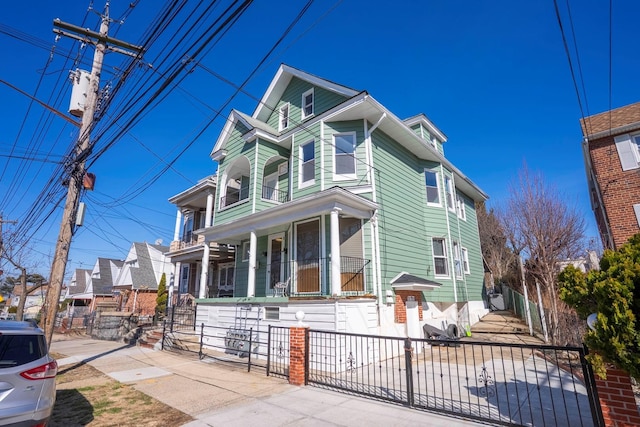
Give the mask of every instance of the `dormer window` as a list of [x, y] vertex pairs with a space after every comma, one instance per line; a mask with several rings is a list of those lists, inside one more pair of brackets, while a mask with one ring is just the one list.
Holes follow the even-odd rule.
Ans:
[[282, 105], [279, 110], [279, 131], [282, 131], [289, 127], [289, 103], [285, 103], [287, 104]]
[[303, 93], [302, 98], [302, 111], [301, 116], [303, 120], [310, 116], [314, 115], [314, 90], [313, 88]]

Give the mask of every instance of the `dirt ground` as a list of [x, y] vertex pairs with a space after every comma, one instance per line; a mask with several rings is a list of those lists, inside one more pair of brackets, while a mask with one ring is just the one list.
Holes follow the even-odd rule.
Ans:
[[[53, 427], [88, 426], [179, 426], [193, 420], [190, 416], [166, 405], [136, 390], [131, 386], [114, 380], [87, 364], [77, 363], [60, 367], [58, 371], [56, 401], [52, 417], [48, 425]], [[51, 354], [58, 360], [65, 355]]]

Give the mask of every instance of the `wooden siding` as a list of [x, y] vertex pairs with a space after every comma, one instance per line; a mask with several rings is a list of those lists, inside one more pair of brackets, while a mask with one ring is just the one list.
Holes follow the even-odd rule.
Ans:
[[290, 104], [289, 117], [289, 130], [302, 123], [301, 116], [301, 112], [302, 94], [312, 88], [314, 89], [314, 115], [304, 119], [307, 121], [315, 116], [319, 115], [348, 99], [343, 96], [311, 84], [294, 76], [290, 82], [271, 114], [267, 122], [271, 126], [275, 129], [279, 129], [279, 110], [282, 105], [288, 102]]

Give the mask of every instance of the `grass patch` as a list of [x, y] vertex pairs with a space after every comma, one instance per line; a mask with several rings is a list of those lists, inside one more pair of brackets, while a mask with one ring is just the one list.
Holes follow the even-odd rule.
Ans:
[[[192, 420], [190, 416], [166, 405], [137, 390], [131, 386], [114, 380], [87, 364], [80, 362], [72, 365], [65, 365], [58, 370], [63, 372], [57, 378], [56, 404], [49, 425], [51, 427], [88, 426], [100, 427], [105, 426], [139, 426], [158, 427], [162, 426], [173, 427], [180, 426]], [[64, 358], [63, 354], [55, 354], [56, 359]], [[88, 381], [92, 385], [86, 385]]]

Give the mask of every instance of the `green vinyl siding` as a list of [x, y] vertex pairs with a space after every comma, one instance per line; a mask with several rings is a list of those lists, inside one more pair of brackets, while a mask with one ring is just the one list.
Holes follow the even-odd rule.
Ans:
[[302, 123], [301, 114], [302, 94], [312, 88], [314, 89], [314, 115], [305, 118], [305, 121], [312, 117], [319, 115], [348, 99], [348, 98], [314, 85], [295, 77], [292, 78], [279, 101], [266, 122], [275, 129], [279, 129], [279, 110], [282, 105], [286, 103], [290, 103], [289, 118], [289, 126], [286, 130], [290, 130]]
[[236, 161], [242, 157], [246, 158], [251, 166], [249, 181], [247, 182], [243, 179], [242, 185], [248, 185], [249, 189], [249, 199], [236, 205], [230, 206], [220, 210], [220, 198], [223, 190], [226, 183], [220, 182], [217, 188], [217, 195], [215, 199], [215, 223], [220, 224], [231, 221], [239, 217], [250, 214], [252, 210], [251, 202], [253, 183], [255, 178], [253, 165], [255, 156], [255, 145], [244, 141], [242, 135], [249, 130], [241, 123], [236, 121], [230, 133], [229, 139], [225, 148], [227, 155], [219, 161], [218, 168], [218, 175], [221, 177], [225, 176], [225, 171], [229, 168], [233, 166]]
[[[264, 140], [257, 139], [256, 144], [258, 147], [258, 175], [256, 179], [257, 184], [255, 206], [255, 211], [258, 212], [275, 206], [275, 202], [267, 200], [263, 200], [262, 195], [263, 185], [265, 177], [278, 172], [278, 166], [282, 163], [288, 163], [289, 155], [289, 150], [285, 148]], [[278, 190], [288, 194], [288, 175], [286, 174], [278, 177]]]
[[424, 219], [426, 200], [423, 169], [417, 158], [381, 131], [377, 130], [372, 134], [372, 149], [374, 162], [376, 169], [376, 184], [377, 202], [382, 205], [378, 219], [380, 240], [382, 285], [383, 289], [389, 289], [391, 279], [403, 271], [421, 277], [428, 277], [427, 246]]

